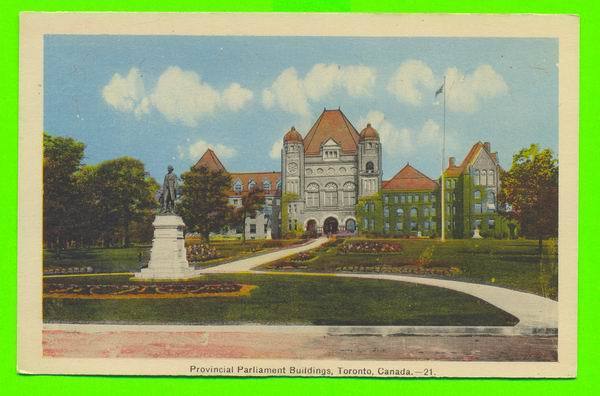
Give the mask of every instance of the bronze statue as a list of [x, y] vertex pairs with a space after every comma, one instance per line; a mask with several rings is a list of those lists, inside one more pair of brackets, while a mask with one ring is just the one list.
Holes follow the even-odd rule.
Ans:
[[175, 213], [175, 201], [177, 197], [177, 176], [173, 172], [174, 168], [170, 165], [168, 167], [168, 172], [165, 176], [162, 188], [161, 200], [160, 198], [163, 213]]

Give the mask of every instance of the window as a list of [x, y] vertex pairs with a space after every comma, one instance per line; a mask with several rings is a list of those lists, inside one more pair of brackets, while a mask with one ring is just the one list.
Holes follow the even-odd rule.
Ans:
[[436, 196], [435, 194], [431, 194], [431, 202], [436, 202]]
[[424, 224], [424, 228], [425, 230], [429, 230], [430, 228], [430, 223], [429, 221], [425, 221]]
[[394, 202], [397, 204], [399, 202], [399, 198], [398, 195], [395, 195], [394, 198]]
[[387, 222], [384, 223], [384, 228], [385, 232], [388, 232], [390, 227], [389, 223]]
[[481, 224], [481, 220], [478, 219], [473, 222], [473, 228], [475, 229], [479, 229]]
[[337, 206], [338, 202], [338, 189], [336, 184], [334, 183], [329, 183], [325, 186], [324, 199], [324, 205], [332, 207], [333, 206]]
[[256, 224], [250, 224], [250, 231], [248, 231], [252, 234], [256, 234]]
[[474, 212], [477, 213], [481, 213], [482, 205], [480, 203], [476, 203], [475, 205], [474, 203]]
[[397, 208], [396, 211], [396, 215], [399, 217], [404, 216], [404, 210], [401, 208]]
[[414, 195], [414, 201], [415, 203], [419, 202], [419, 195]]
[[431, 216], [435, 216], [436, 215], [436, 211], [435, 207], [431, 207], [430, 210], [430, 214]]
[[403, 194], [400, 198], [401, 203], [405, 203], [406, 202], [406, 198]]
[[423, 216], [425, 217], [429, 217], [430, 213], [429, 212], [429, 208], [427, 207], [426, 206], [423, 210]]
[[426, 203], [430, 202], [429, 201], [429, 194], [424, 194], [423, 197], [423, 201]]
[[446, 199], [448, 202], [451, 201], [451, 194], [452, 193], [448, 192], [446, 194]]
[[374, 166], [373, 162], [370, 161], [366, 163], [366, 168], [365, 168], [367, 173], [374, 173]]
[[389, 196], [385, 195], [384, 194], [383, 199], [384, 204], [388, 204], [388, 197]]
[[251, 179], [248, 184], [248, 190], [251, 191], [255, 189], [256, 183], [255, 181]]
[[488, 228], [490, 229], [494, 229], [495, 227], [495, 220], [493, 219], [489, 219], [488, 222]]
[[413, 231], [417, 231], [417, 223], [415, 221], [411, 221], [410, 224], [410, 230]]
[[387, 217], [385, 218], [389, 217], [389, 209], [386, 205], [386, 207], [384, 207], [383, 211], [384, 217]]
[[282, 184], [281, 180], [278, 180], [276, 184], [276, 188], [277, 190], [281, 190], [282, 186]]
[[448, 179], [446, 181], [446, 186], [447, 188], [451, 188], [451, 181], [452, 180]]
[[488, 185], [492, 186], [495, 185], [495, 172], [493, 170], [489, 170], [488, 173]]
[[407, 197], [407, 201], [408, 203], [412, 203], [412, 195], [408, 195]]
[[481, 173], [480, 184], [484, 186], [487, 185], [487, 173], [484, 169]]
[[411, 218], [415, 218], [418, 217], [418, 213], [417, 208], [412, 208], [410, 211], [410, 216]]
[[480, 174], [479, 170], [476, 169], [473, 174], [473, 181], [474, 185], [480, 185]]
[[364, 229], [367, 230], [368, 228], [369, 223], [369, 219], [368, 218], [364, 218]]
[[240, 180], [236, 180], [236, 182], [234, 184], [233, 188], [236, 193], [241, 193], [242, 191], [242, 184]]
[[306, 191], [306, 203], [307, 207], [318, 207], [319, 205], [319, 186], [315, 183], [311, 183], [307, 186]]
[[263, 190], [266, 192], [270, 192], [271, 188], [271, 182], [268, 180], [264, 180], [263, 183]]
[[399, 221], [401, 222], [397, 222], [396, 225], [396, 230], [400, 231], [403, 230], [403, 222]]
[[479, 190], [475, 190], [473, 194], [474, 199], [479, 200], [481, 199], [481, 192]]
[[370, 222], [370, 229], [373, 230], [374, 230], [375, 226], [375, 222], [374, 219], [371, 219]]

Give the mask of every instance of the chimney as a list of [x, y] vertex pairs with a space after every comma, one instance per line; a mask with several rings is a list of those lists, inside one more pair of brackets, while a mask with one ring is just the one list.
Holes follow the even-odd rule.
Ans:
[[449, 157], [449, 167], [455, 167], [455, 157]]
[[487, 152], [491, 152], [491, 146], [490, 142], [484, 142], [484, 146], [487, 151]]

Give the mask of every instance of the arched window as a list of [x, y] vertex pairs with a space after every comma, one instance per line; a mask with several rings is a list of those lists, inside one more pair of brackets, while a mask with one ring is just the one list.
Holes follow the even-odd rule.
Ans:
[[369, 173], [374, 173], [374, 166], [373, 162], [370, 161], [366, 163], [366, 172]]
[[417, 208], [412, 208], [410, 211], [410, 216], [411, 218], [415, 218], [418, 217], [418, 213]]
[[282, 186], [282, 182], [280, 178], [278, 181], [277, 179], [276, 188], [277, 190], [281, 190]]
[[243, 188], [242, 185], [241, 181], [239, 179], [234, 182], [233, 188], [236, 193], [241, 193]]
[[248, 190], [250, 191], [254, 190], [256, 186], [256, 182], [252, 179], [251, 179], [248, 184]]
[[399, 217], [404, 216], [404, 210], [401, 208], [397, 208], [396, 211], [396, 216]]
[[319, 205], [319, 188], [318, 184], [314, 183], [311, 183], [307, 186], [306, 191], [306, 203], [307, 207], [318, 207]]
[[484, 186], [487, 185], [487, 173], [484, 169], [483, 171], [482, 169], [481, 174], [480, 184]]
[[423, 210], [423, 216], [425, 217], [429, 217], [429, 208], [427, 207], [426, 206]]
[[479, 170], [476, 169], [473, 174], [473, 181], [474, 185], [479, 185], [480, 183], [480, 174]]
[[327, 206], [334, 207], [332, 206], [337, 206], [338, 202], [338, 188], [336, 184], [334, 183], [329, 183], [325, 185], [324, 200], [324, 205]]
[[489, 170], [488, 173], [488, 185], [492, 186], [495, 185], [495, 172], [493, 170]]
[[271, 182], [267, 179], [266, 178], [263, 182], [263, 190], [266, 192], [270, 192], [271, 188]]
[[481, 192], [479, 190], [475, 190], [473, 194], [474, 199], [478, 200], [481, 199]]
[[356, 188], [355, 184], [351, 182], [348, 182], [343, 185], [343, 204], [346, 206], [352, 206], [356, 204], [356, 191], [355, 193]]

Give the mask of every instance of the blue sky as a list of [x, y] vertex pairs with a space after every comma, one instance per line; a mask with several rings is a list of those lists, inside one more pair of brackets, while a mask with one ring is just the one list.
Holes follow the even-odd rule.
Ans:
[[558, 48], [555, 39], [523, 39], [299, 37], [79, 36], [54, 36], [45, 37], [44, 68], [44, 128], [47, 133], [77, 138], [86, 144], [86, 164], [126, 155], [141, 159], [151, 174], [160, 180], [168, 163], [174, 165], [177, 174], [187, 170], [207, 147], [212, 147], [230, 171], [256, 171], [279, 170], [278, 150], [283, 134], [293, 125], [304, 135], [324, 108], [340, 108], [359, 131], [370, 121], [380, 133], [384, 149], [384, 178], [392, 177], [407, 161], [435, 179], [439, 175], [443, 100], [433, 97], [446, 75], [446, 112], [447, 156], [456, 156], [459, 162], [475, 141], [490, 141], [504, 167], [509, 167], [512, 155], [522, 147], [537, 143], [558, 152]]

